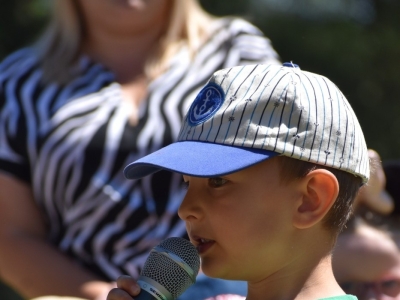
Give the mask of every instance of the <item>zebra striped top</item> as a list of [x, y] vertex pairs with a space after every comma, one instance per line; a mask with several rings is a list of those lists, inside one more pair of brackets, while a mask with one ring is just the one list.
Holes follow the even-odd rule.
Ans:
[[216, 69], [249, 63], [278, 63], [278, 56], [262, 33], [248, 22], [235, 18], [224, 18], [214, 21], [212, 35], [191, 60], [187, 51], [183, 49], [174, 57], [168, 70], [149, 84], [147, 97], [138, 109], [139, 117], [137, 125], [133, 126], [129, 123], [130, 111], [121, 96], [121, 88], [110, 71], [86, 57], [80, 59], [81, 74], [67, 85], [63, 86], [53, 83], [45, 85], [41, 83], [42, 71], [38, 66], [37, 58], [32, 48], [25, 48], [10, 55], [0, 64], [0, 171], [9, 173], [31, 184], [37, 205], [42, 209], [49, 226], [49, 239], [53, 244], [86, 267], [112, 281], [122, 273], [137, 277], [151, 247], [170, 236], [183, 236], [185, 232], [184, 224], [179, 219], [176, 213], [185, 191], [180, 176], [165, 172], [161, 172], [139, 180], [127, 180], [123, 175], [123, 168], [129, 163], [172, 142], [177, 138], [183, 116], [197, 93]]

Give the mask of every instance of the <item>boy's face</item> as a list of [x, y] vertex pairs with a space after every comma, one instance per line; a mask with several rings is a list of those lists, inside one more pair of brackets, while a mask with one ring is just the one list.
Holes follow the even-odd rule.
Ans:
[[186, 226], [191, 242], [197, 246], [201, 259], [203, 272], [212, 277], [253, 281], [259, 280], [282, 269], [288, 263], [288, 259], [294, 259], [293, 242], [295, 228], [292, 224], [292, 217], [301, 194], [298, 183], [294, 182], [285, 184], [280, 179], [280, 166], [277, 159], [270, 159], [238, 172], [215, 178], [204, 178], [183, 176], [188, 185], [188, 190], [179, 210], [179, 216], [186, 222]]

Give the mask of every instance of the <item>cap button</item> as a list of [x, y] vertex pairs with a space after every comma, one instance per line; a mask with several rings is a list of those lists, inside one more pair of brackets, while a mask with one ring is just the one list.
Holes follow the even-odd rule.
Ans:
[[291, 62], [286, 62], [282, 64], [284, 65], [283, 66], [287, 67], [296, 68], [300, 69], [299, 65], [295, 64]]

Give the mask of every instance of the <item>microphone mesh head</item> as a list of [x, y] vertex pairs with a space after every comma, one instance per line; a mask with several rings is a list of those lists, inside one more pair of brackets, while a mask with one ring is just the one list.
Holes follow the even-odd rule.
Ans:
[[[189, 287], [194, 283], [188, 273], [174, 260], [156, 251], [152, 251], [146, 261], [142, 271], [141, 275], [152, 279], [160, 284], [168, 290], [175, 300], [179, 296]], [[193, 270], [194, 276], [196, 276], [199, 270], [200, 264], [199, 256], [197, 250], [188, 240], [182, 238], [172, 237], [174, 238], [169, 238], [160, 243], [158, 246], [174, 254], [179, 257]]]

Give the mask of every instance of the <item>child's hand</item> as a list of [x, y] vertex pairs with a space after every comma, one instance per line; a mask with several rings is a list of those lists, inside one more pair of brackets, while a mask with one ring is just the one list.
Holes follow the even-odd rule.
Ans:
[[116, 282], [118, 288], [114, 288], [108, 293], [107, 300], [132, 300], [132, 297], [137, 296], [140, 292], [140, 287], [132, 277], [125, 275], [123, 275], [118, 278]]
[[368, 182], [365, 186], [361, 188], [359, 193], [356, 199], [354, 204], [356, 208], [361, 204], [365, 205], [371, 210], [378, 213], [385, 215], [390, 214], [394, 208], [394, 202], [392, 198], [385, 189], [386, 179], [379, 154], [375, 151], [371, 149], [368, 149], [368, 154], [370, 161], [370, 178]]

